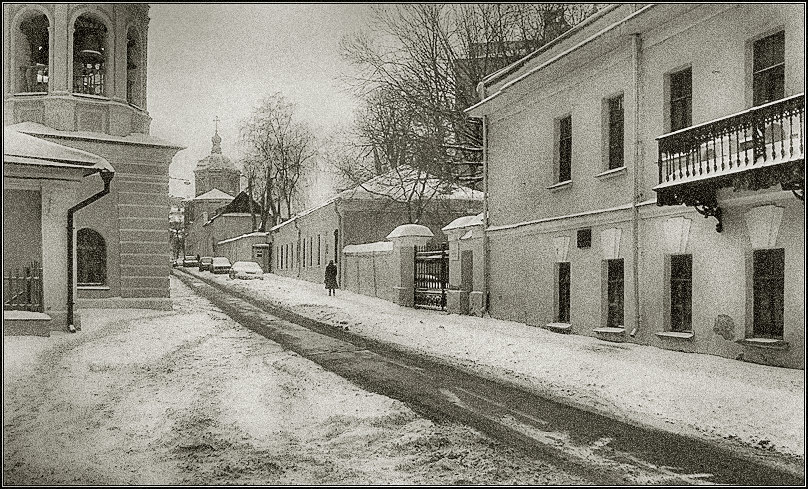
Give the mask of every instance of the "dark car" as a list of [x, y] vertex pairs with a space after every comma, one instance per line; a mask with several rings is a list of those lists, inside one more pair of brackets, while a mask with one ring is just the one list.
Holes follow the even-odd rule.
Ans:
[[195, 267], [199, 266], [199, 263], [196, 257], [196, 256], [191, 255], [187, 255], [183, 257], [182, 266], [185, 267]]
[[199, 265], [199, 271], [211, 271], [211, 265], [213, 261], [213, 257], [209, 256], [205, 256], [200, 258]]

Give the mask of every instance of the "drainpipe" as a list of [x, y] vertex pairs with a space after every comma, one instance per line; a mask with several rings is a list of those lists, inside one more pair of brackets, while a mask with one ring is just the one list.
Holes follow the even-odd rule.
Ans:
[[641, 321], [639, 283], [639, 212], [638, 205], [640, 201], [640, 168], [642, 164], [642, 147], [640, 139], [640, 86], [641, 80], [640, 73], [641, 39], [639, 33], [632, 33], [632, 65], [634, 92], [634, 123], [633, 144], [634, 148], [633, 167], [632, 237], [633, 289], [634, 306], [635, 312], [634, 327], [629, 336], [634, 337], [639, 330]]
[[342, 254], [342, 247], [339, 246], [340, 242], [344, 242], [343, 216], [340, 209], [341, 198], [337, 198], [334, 203], [334, 208], [338, 218], [338, 237], [336, 245], [337, 247], [336, 253], [338, 257], [338, 264], [337, 262], [339, 280], [338, 284], [343, 284], [343, 271], [344, 257]]
[[75, 212], [93, 203], [109, 193], [111, 181], [114, 176], [113, 172], [106, 170], [101, 170], [100, 175], [104, 184], [104, 189], [79, 203], [68, 209], [67, 218], [67, 231], [68, 235], [67, 252], [67, 286], [68, 290], [67, 305], [67, 324], [70, 332], [75, 332], [74, 319], [74, 297], [73, 293], [74, 285], [74, 271], [73, 267], [74, 245], [73, 237], [74, 229], [74, 216]]
[[489, 158], [488, 151], [488, 115], [483, 115], [483, 189], [484, 193], [483, 210], [483, 303], [482, 314], [487, 314], [489, 309], [490, 271], [489, 239], [487, 230], [489, 226], [489, 193], [488, 170], [489, 166], [488, 162]]

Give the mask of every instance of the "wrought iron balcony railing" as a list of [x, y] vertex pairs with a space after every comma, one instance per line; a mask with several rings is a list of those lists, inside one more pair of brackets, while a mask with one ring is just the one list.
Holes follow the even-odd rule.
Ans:
[[804, 159], [804, 94], [800, 94], [763, 105], [717, 120], [687, 128], [658, 137], [659, 157], [659, 184], [655, 190], [692, 182], [702, 182], [712, 178], [735, 174], [756, 168], [770, 167]]

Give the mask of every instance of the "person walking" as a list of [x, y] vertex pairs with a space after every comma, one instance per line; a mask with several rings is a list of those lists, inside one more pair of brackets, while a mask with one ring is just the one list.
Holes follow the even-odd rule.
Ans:
[[333, 261], [334, 260], [330, 260], [325, 270], [325, 286], [329, 291], [329, 296], [335, 295], [335, 289], [338, 288], [337, 277], [337, 268]]

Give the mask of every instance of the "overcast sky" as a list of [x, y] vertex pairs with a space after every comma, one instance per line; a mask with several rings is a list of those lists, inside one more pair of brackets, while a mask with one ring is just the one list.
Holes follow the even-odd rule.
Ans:
[[[336, 125], [346, 125], [352, 121], [356, 102], [339, 76], [351, 74], [351, 67], [340, 58], [339, 43], [343, 36], [365, 26], [369, 19], [369, 6], [365, 4], [334, 5], [226, 4], [151, 4], [148, 37], [148, 110], [152, 119], [151, 134], [188, 147], [177, 154], [170, 168], [171, 176], [193, 179], [193, 170], [197, 161], [209, 154], [214, 130], [213, 117], [218, 116], [223, 153], [234, 159], [238, 156], [234, 148], [239, 123], [264, 96], [279, 92], [298, 105], [300, 116], [324, 132]], [[191, 196], [193, 186], [172, 179], [170, 189], [172, 195]]]

